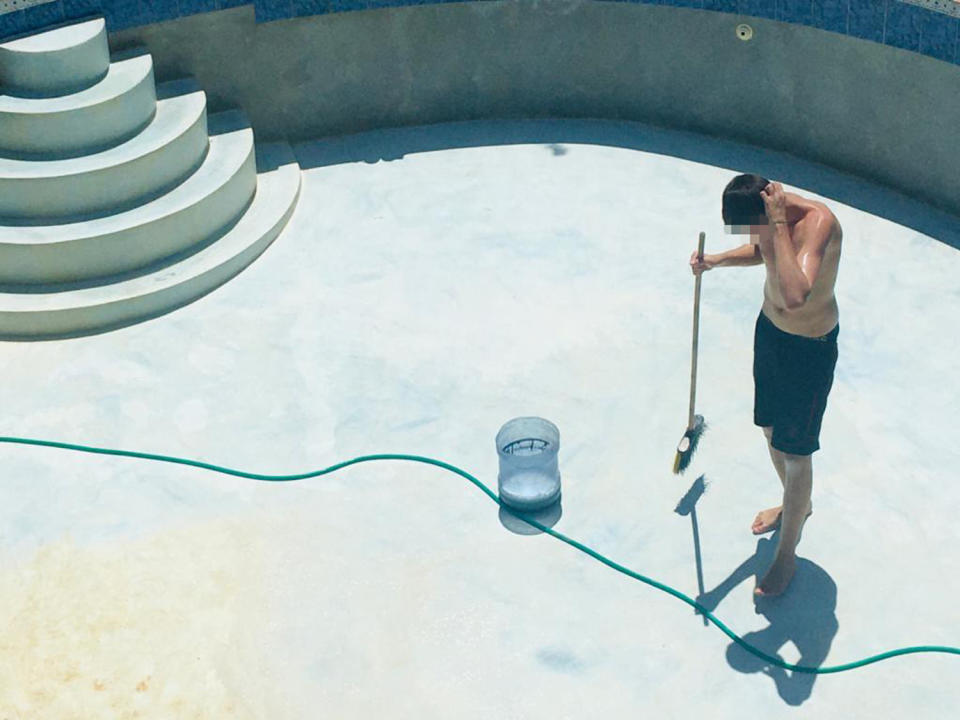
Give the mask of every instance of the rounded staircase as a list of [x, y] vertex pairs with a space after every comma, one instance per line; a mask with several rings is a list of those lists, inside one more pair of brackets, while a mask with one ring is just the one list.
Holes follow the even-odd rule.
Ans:
[[255, 144], [253, 132], [241, 110], [206, 115], [206, 95], [190, 77], [156, 85], [151, 56], [140, 49], [109, 56], [104, 19], [97, 18], [0, 44], [0, 340], [18, 340], [75, 337], [114, 329], [161, 315], [194, 300], [226, 282], [254, 260], [278, 236], [293, 213], [300, 192], [301, 170], [288, 143]]

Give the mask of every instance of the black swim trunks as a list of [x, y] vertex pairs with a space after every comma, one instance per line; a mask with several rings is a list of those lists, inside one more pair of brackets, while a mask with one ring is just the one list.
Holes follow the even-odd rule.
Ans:
[[754, 423], [762, 427], [773, 427], [771, 445], [779, 451], [797, 455], [810, 455], [820, 448], [819, 434], [838, 356], [837, 338], [839, 333], [839, 323], [829, 334], [818, 337], [807, 337], [782, 331], [761, 311], [755, 326], [753, 375], [755, 384]]

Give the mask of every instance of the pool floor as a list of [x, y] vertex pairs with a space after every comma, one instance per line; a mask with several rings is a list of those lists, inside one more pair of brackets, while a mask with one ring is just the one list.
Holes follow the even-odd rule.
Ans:
[[[4, 410], [1, 434], [179, 456], [258, 473], [298, 473], [373, 453], [416, 453], [460, 466], [496, 491], [495, 433], [509, 418], [538, 414], [559, 426], [563, 497], [555, 529], [634, 570], [696, 597], [699, 573], [723, 623], [786, 662], [836, 665], [912, 644], [958, 645], [960, 450], [956, 430], [960, 253], [911, 229], [782, 181], [798, 160], [766, 152], [786, 190], [828, 203], [845, 230], [837, 293], [840, 310], [839, 360], [813, 468], [813, 514], [803, 531], [797, 575], [785, 596], [755, 606], [751, 590], [769, 562], [775, 540], [749, 531], [758, 510], [780, 504], [780, 487], [760, 429], [753, 425], [752, 338], [765, 280], [762, 267], [716, 269], [703, 275], [697, 403], [709, 426], [685, 476], [670, 472], [688, 412], [693, 281], [687, 262], [703, 229], [708, 253], [741, 245], [747, 238], [722, 234], [720, 194], [746, 155], [719, 166], [601, 142], [612, 136], [654, 140], [671, 132], [622, 121], [478, 121], [377, 132], [295, 145], [304, 174], [301, 198], [289, 225], [261, 257], [227, 284], [180, 310], [123, 330], [72, 340], [0, 344]], [[764, 666], [678, 599], [608, 568], [555, 538], [521, 527], [467, 480], [437, 467], [397, 461], [371, 462], [298, 483], [264, 483], [179, 465], [0, 443], [1, 627], [0, 717], [285, 718], [583, 718], [648, 713], [661, 718], [778, 716], [785, 704], [810, 717], [950, 717], [960, 701], [960, 657], [938, 653], [898, 657], [848, 672], [817, 676]], [[707, 483], [694, 515], [677, 514], [677, 503], [701, 474]]]

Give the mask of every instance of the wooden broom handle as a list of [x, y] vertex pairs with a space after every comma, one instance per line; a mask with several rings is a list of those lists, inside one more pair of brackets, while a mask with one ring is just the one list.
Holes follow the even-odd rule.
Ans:
[[[694, 411], [695, 407], [697, 366], [698, 344], [699, 314], [700, 299], [702, 272], [696, 275], [695, 286], [695, 294], [693, 318], [693, 331], [691, 377], [690, 404], [689, 408], [688, 429], [693, 429], [695, 415]], [[698, 262], [702, 263], [705, 240], [705, 232], [701, 231], [699, 235]]]

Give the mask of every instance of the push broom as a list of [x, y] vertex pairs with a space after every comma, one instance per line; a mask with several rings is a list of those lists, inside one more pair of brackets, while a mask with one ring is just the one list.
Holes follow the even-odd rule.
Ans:
[[[696, 274], [693, 319], [693, 330], [691, 384], [688, 423], [687, 428], [677, 448], [673, 469], [674, 474], [683, 473], [690, 463], [693, 454], [697, 446], [700, 437], [706, 428], [703, 416], [694, 414], [695, 404], [698, 343], [699, 312], [702, 272]], [[705, 240], [705, 234], [702, 230], [699, 235], [698, 263], [702, 263]]]

